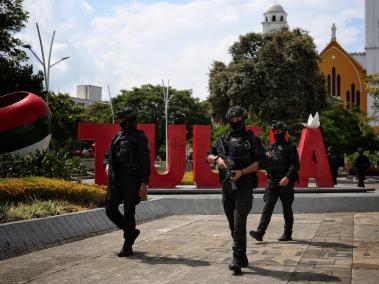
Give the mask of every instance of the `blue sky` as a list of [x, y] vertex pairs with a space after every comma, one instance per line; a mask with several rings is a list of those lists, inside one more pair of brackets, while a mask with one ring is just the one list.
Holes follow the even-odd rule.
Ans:
[[[113, 96], [119, 94], [120, 89], [128, 89], [145, 83], [160, 84], [162, 79], [169, 79], [173, 87], [180, 89], [193, 89], [194, 96], [204, 99], [209, 95], [207, 85], [209, 68], [213, 60], [229, 61], [228, 48], [242, 34], [249, 32], [261, 32], [262, 14], [276, 1], [270, 0], [169, 0], [163, 1], [145, 0], [64, 0], [24, 0], [24, 7], [31, 14], [26, 28], [18, 36], [31, 45], [38, 54], [39, 48], [35, 23], [39, 22], [45, 47], [49, 47], [49, 40], [54, 29], [56, 33], [53, 51], [53, 62], [64, 56], [71, 56], [68, 60], [62, 62], [51, 68], [50, 88], [54, 91], [67, 92], [76, 97], [76, 84], [90, 84], [103, 86], [103, 99], [108, 99], [107, 85], [110, 85]], [[364, 51], [364, 0], [277, 0], [287, 12], [290, 27], [301, 27], [309, 31], [315, 40], [318, 50], [322, 50], [330, 40], [330, 27], [334, 21], [337, 26], [337, 39], [345, 49], [351, 51]], [[30, 61], [37, 68], [41, 68], [31, 54]]]

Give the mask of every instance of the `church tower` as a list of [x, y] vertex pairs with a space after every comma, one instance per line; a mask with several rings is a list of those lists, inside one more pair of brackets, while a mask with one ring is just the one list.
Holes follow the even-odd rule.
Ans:
[[287, 20], [287, 14], [284, 10], [282, 6], [278, 4], [275, 4], [269, 8], [263, 15], [264, 19], [262, 23], [263, 29], [263, 33], [269, 33], [277, 31], [284, 27], [288, 27]]
[[[367, 74], [379, 73], [379, 1], [375, 0], [365, 0], [365, 27], [366, 43], [365, 47], [366, 51], [366, 66]], [[374, 112], [372, 108], [374, 101], [373, 97], [367, 95], [367, 111], [368, 117], [372, 116]], [[377, 127], [379, 124], [378, 120], [373, 123]]]

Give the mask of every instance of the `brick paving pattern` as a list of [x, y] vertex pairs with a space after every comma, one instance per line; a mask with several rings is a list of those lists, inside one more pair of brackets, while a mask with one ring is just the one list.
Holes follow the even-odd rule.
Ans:
[[[128, 258], [118, 258], [116, 254], [122, 244], [122, 233], [118, 231], [8, 259], [0, 262], [0, 283], [182, 283], [344, 283], [379, 283], [379, 213], [331, 213], [329, 214], [295, 214], [294, 241], [286, 243], [276, 241], [283, 231], [283, 218], [280, 214], [274, 215], [263, 242], [257, 242], [249, 237], [247, 250], [250, 263], [249, 267], [244, 269], [242, 276], [233, 276], [227, 268], [227, 264], [231, 259], [231, 240], [225, 217], [221, 215], [176, 215], [152, 221], [139, 226], [142, 233], [134, 248], [135, 256]], [[254, 214], [248, 217], [248, 229], [256, 229], [260, 215]]]

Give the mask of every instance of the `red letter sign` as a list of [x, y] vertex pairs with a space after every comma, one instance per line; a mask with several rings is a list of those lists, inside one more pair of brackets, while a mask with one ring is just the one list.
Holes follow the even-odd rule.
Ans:
[[148, 139], [150, 148], [151, 168], [151, 172], [149, 186], [151, 188], [175, 188], [175, 186], [179, 184], [183, 177], [185, 172], [186, 162], [186, 130], [185, 125], [169, 125], [168, 132], [168, 170], [163, 174], [158, 174], [155, 169], [154, 165], [155, 155], [155, 124], [141, 124], [138, 128], [144, 131]]
[[194, 125], [193, 128], [193, 179], [195, 183], [197, 188], [217, 188], [221, 186], [219, 181], [218, 174], [211, 171], [210, 166], [206, 160], [207, 152], [210, 148], [211, 132], [211, 126], [207, 125]]
[[103, 163], [104, 155], [108, 148], [114, 135], [118, 132], [120, 128], [118, 124], [107, 124], [85, 123], [79, 123], [78, 132], [78, 140], [90, 140], [95, 141], [95, 183], [101, 185], [107, 184], [107, 177], [104, 169], [103, 168]]
[[319, 187], [332, 187], [334, 186], [325, 149], [321, 132], [319, 128], [315, 129], [306, 128], [302, 130], [302, 133], [299, 146], [300, 174], [300, 179], [299, 186], [307, 187], [308, 185], [309, 178], [316, 178], [316, 185]]

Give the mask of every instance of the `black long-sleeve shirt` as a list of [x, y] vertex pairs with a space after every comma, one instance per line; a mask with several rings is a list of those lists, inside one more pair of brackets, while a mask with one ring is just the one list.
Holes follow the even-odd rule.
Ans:
[[[265, 168], [266, 164], [266, 160], [265, 151], [261, 143], [261, 141], [252, 131], [244, 129], [243, 131], [235, 133], [229, 132], [222, 136], [221, 138], [228, 156], [230, 153], [229, 148], [230, 140], [234, 137], [241, 137], [242, 139], [241, 144], [249, 146], [245, 150], [242, 157], [237, 158], [236, 162], [236, 166], [235, 170], [239, 170], [244, 168], [250, 165], [255, 162], [258, 162], [259, 169]], [[217, 150], [216, 143], [211, 146], [206, 155], [220, 155]], [[220, 181], [223, 181], [226, 173], [222, 170], [219, 171], [220, 177]], [[246, 179], [248, 175], [245, 175], [240, 178], [240, 182]], [[249, 176], [253, 176], [256, 180], [256, 172], [254, 172], [249, 174]], [[253, 186], [256, 187], [256, 184]]]
[[[148, 142], [144, 132], [136, 129], [131, 130], [133, 131], [120, 131], [114, 136], [107, 152], [106, 153], [103, 165], [110, 164], [113, 171], [123, 171], [138, 176], [141, 182], [148, 183], [150, 174], [150, 152]], [[123, 155], [119, 153], [127, 148], [127, 154]]]
[[275, 142], [269, 146], [268, 152], [271, 154], [271, 158], [267, 161], [267, 170], [269, 178], [280, 179], [286, 176], [292, 181], [294, 182], [298, 180], [298, 174], [300, 167], [299, 158], [296, 146], [293, 144], [288, 142], [282, 143], [277, 143]]

